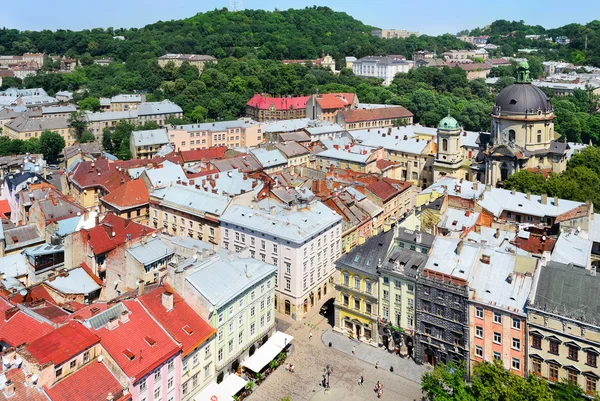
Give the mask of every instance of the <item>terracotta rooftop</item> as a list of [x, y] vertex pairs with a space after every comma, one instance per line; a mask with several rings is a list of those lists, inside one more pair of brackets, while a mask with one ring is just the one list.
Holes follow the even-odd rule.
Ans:
[[511, 243], [517, 247], [527, 252], [534, 254], [543, 254], [544, 251], [552, 252], [557, 240], [556, 238], [546, 236], [544, 241], [542, 239], [543, 235], [535, 235], [531, 234], [528, 239], [522, 238], [517, 236]]
[[0, 215], [2, 218], [6, 218], [11, 212], [10, 204], [9, 203], [7, 199], [3, 199], [1, 200], [0, 201]]
[[15, 385], [15, 393], [12, 395], [7, 397], [4, 391], [0, 391], [0, 401], [49, 401], [46, 395], [40, 387], [25, 384], [26, 379], [23, 369], [15, 368], [5, 372], [6, 379], [12, 381]]
[[126, 169], [117, 168], [117, 163], [111, 163], [106, 159], [98, 159], [94, 161], [83, 161], [78, 164], [70, 176], [70, 180], [83, 189], [99, 187], [103, 188], [107, 192], [111, 192], [127, 181], [131, 179]]
[[403, 192], [411, 186], [411, 183], [404, 181], [396, 180], [387, 178], [383, 178], [377, 182], [369, 185], [365, 188], [378, 197], [384, 202], [386, 202], [395, 196]]
[[13, 347], [32, 342], [54, 330], [53, 326], [48, 323], [36, 319], [26, 314], [6, 301], [4, 298], [0, 298], [0, 341], [4, 342]]
[[88, 235], [89, 242], [95, 255], [104, 253], [114, 249], [120, 245], [126, 242], [128, 234], [131, 240], [139, 238], [154, 231], [150, 228], [130, 220], [124, 219], [109, 212], [100, 224], [88, 230], [81, 230], [81, 235]]
[[[94, 331], [101, 338], [101, 344], [127, 376], [140, 380], [147, 374], [173, 357], [179, 352], [180, 348], [165, 331], [142, 306], [138, 300], [128, 300], [122, 302], [129, 311], [129, 320], [125, 323], [118, 322], [118, 327], [109, 330], [105, 325]], [[152, 342], [147, 341], [148, 337]]]
[[394, 119], [403, 118], [409, 118], [413, 117], [413, 113], [401, 106], [394, 107], [388, 107], [372, 109], [350, 110], [340, 111], [346, 123], [352, 123], [365, 121]]
[[322, 109], [339, 109], [347, 107], [353, 103], [356, 96], [354, 93], [329, 93], [327, 94], [319, 94], [316, 99]]
[[185, 151], [181, 151], [181, 156], [184, 162], [192, 162], [206, 160], [218, 159], [225, 158], [225, 153], [229, 148], [226, 146], [217, 146], [206, 149], [201, 149]]
[[69, 323], [56, 329], [44, 336], [30, 343], [26, 348], [27, 352], [40, 364], [44, 364], [50, 362], [56, 365], [60, 365], [86, 350], [99, 342], [100, 338], [78, 322], [69, 322]]
[[307, 101], [310, 99], [310, 96], [288, 97], [270, 97], [266, 95], [256, 94], [247, 102], [247, 106], [259, 109], [267, 110], [273, 105], [276, 110], [305, 109]]
[[376, 165], [378, 169], [382, 171], [387, 168], [391, 166], [396, 166], [399, 164], [398, 163], [383, 159], [379, 159], [376, 161]]
[[[216, 330], [187, 304], [183, 298], [172, 289], [169, 285], [165, 284], [138, 298], [140, 301], [152, 315], [169, 333], [174, 339], [182, 345], [184, 355], [188, 354], [214, 334]], [[173, 297], [173, 309], [167, 311], [162, 302], [162, 297], [165, 292], [171, 293]]]
[[120, 210], [124, 210], [144, 205], [149, 203], [150, 196], [144, 180], [138, 178], [137, 180], [127, 181], [117, 188], [105, 196], [101, 198], [101, 201], [106, 203]]
[[49, 388], [44, 389], [52, 401], [70, 401], [84, 399], [87, 401], [106, 401], [110, 392], [117, 400], [117, 395], [122, 393], [123, 387], [114, 375], [110, 371], [104, 363], [94, 360]]

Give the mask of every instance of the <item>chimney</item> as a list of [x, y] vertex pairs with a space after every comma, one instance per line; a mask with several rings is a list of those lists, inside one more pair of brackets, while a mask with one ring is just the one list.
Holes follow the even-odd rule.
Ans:
[[138, 283], [138, 296], [142, 296], [144, 294], [145, 286], [145, 281], [143, 280], [139, 280]]
[[109, 392], [106, 399], [108, 401], [113, 401], [114, 399], [114, 394], [113, 396], [112, 392]]
[[129, 320], [129, 311], [125, 310], [121, 313], [120, 319], [121, 323], [127, 323]]
[[529, 190], [527, 193], [527, 200], [531, 200], [531, 193]]
[[108, 330], [112, 330], [118, 327], [119, 319], [115, 316], [108, 320], [107, 327]]
[[516, 190], [517, 189], [513, 188], [511, 190], [511, 195], [516, 195]]
[[485, 264], [490, 264], [490, 257], [491, 256], [483, 254], [485, 255], [482, 255], [482, 257], [481, 262]]
[[510, 284], [512, 284], [513, 278], [513, 274], [511, 273], [510, 272], [507, 278], [507, 282]]
[[166, 291], [162, 293], [162, 302], [163, 308], [164, 306], [167, 311], [171, 311], [173, 309], [174, 297], [173, 293]]
[[421, 243], [422, 239], [422, 234], [421, 232], [417, 232], [416, 234], [415, 241], [417, 243]]
[[478, 183], [476, 182], [474, 182], [472, 186], [473, 191], [474, 190], [478, 190]]
[[15, 386], [13, 381], [11, 380], [9, 380], [5, 382], [5, 387], [4, 391], [7, 397], [9, 397], [15, 394]]
[[558, 196], [555, 195], [554, 198], [554, 206], [557, 207], [559, 205]]
[[547, 193], [546, 195], [545, 193], [541, 195], [541, 204], [546, 205], [547, 203]]

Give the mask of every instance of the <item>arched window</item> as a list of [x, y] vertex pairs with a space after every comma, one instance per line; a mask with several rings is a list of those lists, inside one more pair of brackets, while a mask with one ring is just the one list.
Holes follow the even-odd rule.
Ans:
[[511, 129], [510, 131], [509, 129], [509, 141], [514, 142], [516, 137], [516, 135], [515, 131]]
[[447, 139], [443, 138], [445, 139], [442, 139], [442, 151], [447, 151], [448, 149], [448, 143]]
[[542, 132], [543, 131], [539, 130], [537, 132], [537, 142], [540, 143], [542, 142]]

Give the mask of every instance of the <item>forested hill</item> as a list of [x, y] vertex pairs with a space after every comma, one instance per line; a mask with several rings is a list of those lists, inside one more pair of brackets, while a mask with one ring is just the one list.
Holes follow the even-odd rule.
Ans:
[[[579, 65], [593, 65], [600, 66], [600, 20], [594, 20], [584, 25], [573, 23], [558, 28], [548, 29], [538, 25], [534, 26], [525, 24], [524, 21], [515, 21], [497, 20], [488, 26], [460, 32], [461, 34], [480, 35], [490, 35], [489, 41], [502, 47], [502, 52], [507, 55], [521, 48], [534, 48], [541, 49], [537, 52], [547, 59], [566, 60]], [[566, 45], [557, 45], [546, 40], [546, 38], [555, 38], [559, 36], [565, 36], [570, 39], [570, 43]], [[528, 35], [542, 35], [538, 40], [531, 40], [524, 37]], [[586, 36], [587, 38], [587, 50], [586, 47]]]
[[[471, 46], [449, 35], [435, 37], [425, 36], [403, 39], [383, 40], [370, 35], [372, 28], [342, 12], [335, 12], [328, 7], [314, 7], [281, 11], [246, 10], [237, 12], [230, 12], [224, 9], [201, 13], [187, 19], [154, 23], [139, 29], [95, 29], [79, 31], [60, 30], [56, 31], [20, 31], [12, 29], [0, 29], [0, 54], [22, 54], [26, 52], [42, 52], [53, 55], [66, 55], [74, 58], [89, 54], [93, 57], [113, 56], [116, 60], [124, 61], [131, 57], [156, 57], [168, 52], [210, 54], [220, 59], [228, 56], [241, 57], [256, 57], [262, 59], [295, 59], [318, 58], [323, 50], [338, 59], [348, 56], [359, 57], [376, 54], [400, 54], [408, 56], [415, 50], [429, 49], [441, 52], [451, 48], [459, 49]], [[126, 40], [113, 39], [114, 36], [123, 36]]]

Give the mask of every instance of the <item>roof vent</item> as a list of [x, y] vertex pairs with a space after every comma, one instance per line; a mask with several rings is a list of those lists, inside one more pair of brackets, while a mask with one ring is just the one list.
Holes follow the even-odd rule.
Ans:
[[135, 354], [132, 353], [129, 349], [125, 349], [123, 352], [124, 355], [131, 361], [133, 361], [135, 358]]

